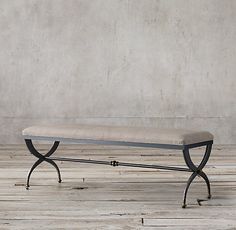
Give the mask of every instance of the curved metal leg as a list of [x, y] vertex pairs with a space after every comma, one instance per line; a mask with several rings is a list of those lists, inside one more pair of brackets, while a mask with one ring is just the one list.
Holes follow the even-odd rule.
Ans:
[[189, 178], [185, 189], [184, 192], [183, 201], [182, 208], [185, 208], [187, 206], [186, 203], [187, 193], [190, 186], [190, 185], [197, 175], [197, 172], [196, 172], [192, 173], [192, 174]]
[[47, 158], [45, 158], [50, 156], [55, 152], [59, 145], [59, 141], [54, 142], [53, 146], [51, 148], [48, 152], [47, 154], [43, 155], [38, 152], [33, 145], [32, 140], [28, 139], [25, 139], [26, 145], [31, 153], [32, 154], [36, 157], [39, 158], [34, 164], [30, 170], [28, 174], [26, 186], [26, 189], [29, 189], [30, 186], [29, 183], [31, 175], [35, 168], [43, 162], [45, 161], [54, 166], [57, 171], [58, 175], [58, 182], [61, 183], [61, 178], [60, 171], [57, 165], [53, 160]]
[[49, 159], [46, 159], [44, 160], [54, 166], [57, 171], [58, 175], [58, 181], [60, 184], [62, 180], [61, 179], [60, 171], [58, 166], [57, 165], [53, 160]]
[[26, 186], [26, 189], [29, 189], [30, 185], [29, 187], [29, 183], [30, 177], [32, 173], [37, 166], [43, 162], [43, 161], [44, 160], [40, 159], [36, 161], [30, 170], [28, 174]]
[[211, 192], [210, 183], [208, 178], [206, 174], [202, 171], [200, 171], [199, 174], [205, 181], [207, 185], [208, 193], [208, 199], [211, 199]]
[[198, 166], [195, 165], [191, 159], [188, 148], [185, 148], [183, 151], [185, 161], [187, 166], [191, 169], [193, 173], [192, 174], [188, 180], [185, 190], [184, 189], [183, 203], [182, 207], [184, 208], [188, 205], [186, 205], [187, 193], [191, 183], [192, 183], [196, 176], [199, 176], [203, 178], [206, 183], [208, 190], [208, 196], [209, 200], [211, 197], [211, 193], [210, 184], [209, 180], [207, 176], [202, 170], [206, 164], [209, 158], [212, 147], [212, 143], [206, 146], [206, 148], [204, 156], [201, 162]]

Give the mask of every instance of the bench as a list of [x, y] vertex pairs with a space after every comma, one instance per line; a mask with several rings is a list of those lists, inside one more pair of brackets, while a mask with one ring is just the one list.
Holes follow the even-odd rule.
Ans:
[[[191, 172], [191, 174], [184, 190], [182, 207], [185, 208], [186, 204], [187, 193], [190, 185], [196, 176], [203, 178], [206, 183], [208, 191], [208, 198], [211, 199], [211, 192], [209, 179], [203, 171], [203, 169], [209, 158], [211, 152], [213, 141], [213, 136], [210, 132], [204, 131], [195, 131], [180, 129], [161, 129], [150, 127], [135, 127], [119, 126], [97, 125], [91, 125], [80, 124], [76, 125], [56, 125], [34, 126], [24, 129], [22, 132], [26, 144], [31, 154], [38, 158], [30, 170], [27, 179], [26, 188], [29, 189], [29, 185], [30, 177], [34, 169], [43, 162], [46, 162], [54, 166], [58, 173], [59, 183], [61, 183], [61, 178], [60, 171], [55, 161], [66, 161], [86, 163], [102, 164], [116, 166], [122, 166], [148, 168]], [[51, 156], [56, 150], [60, 142], [67, 142], [91, 144], [114, 145], [153, 148], [157, 148], [176, 149], [181, 150], [187, 167], [180, 167], [142, 164], [129, 163], [114, 161], [102, 161], [86, 159], [62, 157], [53, 157]], [[34, 140], [42, 140], [53, 141], [54, 143], [48, 153], [44, 155], [38, 152], [35, 148], [32, 142]], [[193, 163], [189, 151], [192, 148], [200, 147], [205, 146], [206, 147], [204, 155], [201, 162], [197, 165]]]

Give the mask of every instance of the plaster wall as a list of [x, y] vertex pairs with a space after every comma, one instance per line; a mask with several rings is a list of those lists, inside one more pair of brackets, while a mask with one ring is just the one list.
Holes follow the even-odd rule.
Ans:
[[236, 144], [236, 1], [232, 0], [97, 0], [90, 1], [84, 0], [0, 0], [0, 143], [22, 143], [21, 130], [29, 125], [53, 123], [94, 123], [138, 125], [210, 130], [215, 136], [215, 142], [219, 144]]

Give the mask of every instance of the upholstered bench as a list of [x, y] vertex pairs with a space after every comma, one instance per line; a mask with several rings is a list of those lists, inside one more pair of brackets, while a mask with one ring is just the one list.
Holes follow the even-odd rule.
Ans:
[[[161, 129], [150, 127], [137, 127], [117, 126], [95, 125], [49, 125], [45, 126], [34, 126], [24, 129], [22, 133], [29, 151], [38, 158], [29, 172], [27, 180], [26, 188], [29, 189], [29, 182], [31, 174], [36, 167], [44, 161], [49, 163], [56, 168], [60, 183], [61, 181], [61, 177], [59, 169], [55, 161], [68, 161], [86, 163], [103, 164], [115, 166], [120, 166], [137, 167], [182, 171], [186, 171], [192, 173], [188, 180], [184, 191], [182, 208], [186, 208], [186, 199], [188, 190], [190, 185], [196, 176], [199, 176], [203, 178], [207, 185], [208, 191], [208, 198], [211, 199], [210, 183], [208, 177], [202, 170], [206, 164], [209, 158], [213, 142], [213, 136], [211, 133], [204, 131], [195, 131], [179, 129]], [[114, 145], [125, 146], [157, 148], [177, 149], [182, 150], [184, 159], [186, 163], [187, 167], [178, 167], [129, 163], [114, 161], [102, 161], [76, 158], [54, 157], [51, 156], [56, 150], [60, 142], [70, 142], [91, 144]], [[31, 140], [43, 140], [54, 141], [53, 145], [47, 154], [43, 155], [36, 150]], [[199, 147], [202, 146], [207, 146], [202, 160], [198, 166], [194, 164], [189, 153], [189, 149]]]

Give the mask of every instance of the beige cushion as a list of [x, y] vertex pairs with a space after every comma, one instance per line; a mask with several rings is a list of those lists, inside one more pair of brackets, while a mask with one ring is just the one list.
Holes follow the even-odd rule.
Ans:
[[34, 126], [24, 129], [22, 133], [23, 136], [34, 139], [34, 137], [46, 137], [58, 139], [86, 139], [91, 140], [114, 141], [136, 142], [149, 143], [161, 144], [180, 145], [185, 145], [213, 140], [213, 136], [211, 133], [204, 131], [195, 131], [180, 129], [161, 129], [150, 127], [136, 127], [118, 126], [96, 125], [82, 125], [76, 124], [74, 125], [56, 125], [38, 126]]

